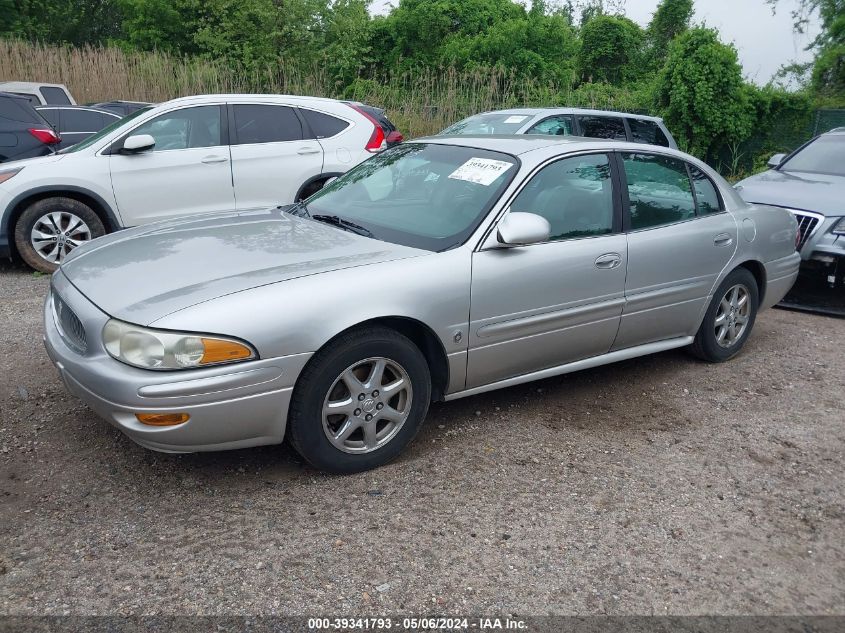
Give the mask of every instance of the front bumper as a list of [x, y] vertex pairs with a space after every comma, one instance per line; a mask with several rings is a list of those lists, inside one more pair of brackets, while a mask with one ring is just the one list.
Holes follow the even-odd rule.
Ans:
[[[159, 372], [131, 367], [111, 358], [102, 346], [101, 331], [109, 317], [82, 295], [59, 270], [52, 278], [51, 294], [57, 293], [78, 318], [84, 329], [87, 350], [80, 354], [73, 349], [57, 325], [50, 295], [44, 306], [45, 347], [69, 391], [78, 397], [99, 415], [139, 444], [154, 450], [169, 452], [213, 451], [280, 443], [284, 437], [289, 403], [295, 381], [311, 354], [303, 354], [193, 370]], [[188, 413], [191, 419], [177, 426], [161, 427], [147, 426], [136, 419], [135, 413]]]

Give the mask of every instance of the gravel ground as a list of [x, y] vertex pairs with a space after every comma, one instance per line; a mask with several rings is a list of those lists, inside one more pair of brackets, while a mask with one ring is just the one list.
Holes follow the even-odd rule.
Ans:
[[288, 447], [270, 447], [225, 453], [169, 456], [139, 448], [65, 392], [41, 345], [40, 307], [49, 279], [6, 265], [0, 277], [0, 614], [292, 614], [296, 615], [455, 614], [845, 614], [845, 528], [843, 448], [845, 444], [845, 321], [775, 309], [762, 314], [741, 357], [719, 366], [700, 363], [679, 350], [435, 406], [417, 440], [398, 461], [375, 472], [346, 477], [327, 476], [308, 469]]

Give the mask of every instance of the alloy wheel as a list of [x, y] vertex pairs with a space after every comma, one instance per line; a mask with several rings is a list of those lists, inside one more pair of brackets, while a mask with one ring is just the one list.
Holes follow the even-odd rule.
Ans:
[[41, 257], [50, 262], [56, 264], [61, 263], [71, 250], [92, 239], [91, 230], [84, 220], [70, 211], [55, 211], [44, 215], [35, 222], [30, 235], [30, 241], [33, 248]]
[[729, 348], [736, 344], [743, 336], [747, 328], [750, 316], [751, 307], [750, 296], [747, 288], [741, 284], [736, 284], [727, 290], [720, 302], [715, 319], [715, 333], [716, 341], [722, 348]]

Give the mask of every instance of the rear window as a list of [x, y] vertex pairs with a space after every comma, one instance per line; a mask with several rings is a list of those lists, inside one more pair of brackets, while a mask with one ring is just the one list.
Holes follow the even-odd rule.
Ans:
[[71, 102], [66, 93], [63, 89], [55, 87], [43, 87], [39, 89], [44, 99], [46, 104], [57, 105], [71, 105]]
[[235, 144], [253, 144], [302, 140], [303, 136], [302, 126], [293, 108], [284, 106], [249, 104], [235, 104], [234, 109], [235, 133]]
[[299, 109], [306, 120], [316, 138], [326, 138], [334, 136], [347, 128], [350, 124], [346, 121], [324, 113], [306, 109]]
[[43, 120], [27, 102], [18, 98], [4, 97], [0, 96], [0, 117], [10, 120], [19, 122], [43, 124]]
[[619, 140], [628, 140], [623, 121], [620, 117], [583, 116], [579, 118], [582, 136], [588, 137]]
[[514, 134], [527, 123], [534, 116], [529, 114], [487, 113], [472, 116], [452, 125], [441, 132], [440, 135], [503, 135]]
[[666, 147], [670, 146], [669, 141], [655, 121], [629, 118], [628, 122], [631, 133], [631, 140], [635, 142], [650, 144]]

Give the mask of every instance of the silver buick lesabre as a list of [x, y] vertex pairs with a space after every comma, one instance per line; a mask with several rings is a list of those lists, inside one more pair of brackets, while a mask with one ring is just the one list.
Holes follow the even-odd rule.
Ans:
[[796, 221], [789, 211], [746, 204], [720, 176], [691, 156], [663, 147], [566, 137], [435, 137], [401, 145], [371, 158], [302, 203], [281, 208], [199, 216], [134, 228], [101, 238], [75, 250], [54, 275], [45, 308], [46, 349], [70, 391], [138, 443], [151, 449], [173, 452], [217, 450], [281, 443], [285, 434], [308, 462], [325, 471], [348, 473], [376, 467], [397, 456], [416, 434], [432, 400], [449, 400], [668, 349], [686, 347], [706, 361], [722, 362], [738, 354], [751, 332], [757, 312], [780, 301], [797, 276]]

